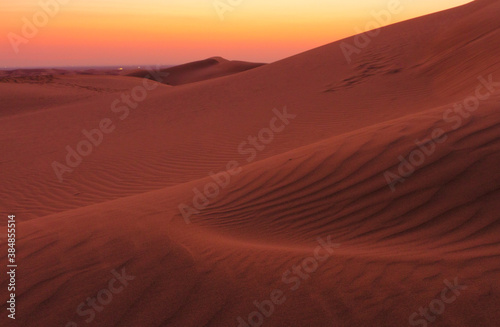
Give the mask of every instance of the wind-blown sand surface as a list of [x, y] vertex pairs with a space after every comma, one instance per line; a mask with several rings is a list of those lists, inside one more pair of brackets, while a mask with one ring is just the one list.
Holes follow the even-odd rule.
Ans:
[[[265, 326], [409, 326], [411, 314], [441, 298], [447, 280], [467, 287], [447, 292], [454, 300], [429, 322], [419, 314], [413, 326], [499, 326], [500, 316], [500, 93], [500, 41], [500, 1], [482, 0], [457, 8], [382, 28], [380, 34], [348, 64], [340, 48], [341, 41], [353, 44], [352, 37], [270, 64], [228, 74], [227, 62], [220, 64], [220, 73], [190, 64], [169, 71], [173, 86], [147, 81], [156, 87], [126, 115], [120, 98], [145, 82], [137, 77], [76, 74], [0, 81], [1, 208], [5, 215], [12, 213], [17, 216], [18, 281], [16, 325], [22, 326], [83, 326], [94, 311], [90, 326], [238, 326], [238, 316], [246, 321], [256, 308], [253, 302], [269, 300], [274, 289], [282, 290], [286, 300], [262, 321]], [[115, 127], [72, 172], [63, 173], [61, 182], [52, 169], [53, 161], [66, 164], [67, 145], [74, 149], [85, 137], [81, 131], [95, 129], [107, 117]], [[179, 210], [180, 203], [193, 206], [194, 188], [201, 190], [213, 180], [208, 173], [225, 171], [230, 181], [208, 205], [186, 219]], [[434, 150], [390, 191], [385, 172], [397, 173], [400, 162], [419, 149], [415, 141], [424, 141], [442, 129], [446, 134], [425, 145]], [[115, 270], [132, 276], [110, 302], [84, 315], [76, 313], [80, 305], [109, 287]], [[303, 277], [290, 280], [289, 270], [315, 254], [319, 237], [337, 244], [328, 258]], [[272, 123], [283, 127], [252, 159], [248, 144], [238, 150], [240, 144]], [[473, 112], [452, 113], [455, 104], [478, 94], [491, 93]], [[292, 117], [286, 125], [274, 116], [285, 109]], [[242, 171], [229, 170], [227, 162], [237, 161]], [[489, 89], [481, 82], [490, 78], [497, 83]], [[1, 251], [6, 251], [6, 238], [2, 238]], [[6, 290], [7, 280], [2, 278], [0, 288]], [[2, 327], [8, 317], [1, 315]]]

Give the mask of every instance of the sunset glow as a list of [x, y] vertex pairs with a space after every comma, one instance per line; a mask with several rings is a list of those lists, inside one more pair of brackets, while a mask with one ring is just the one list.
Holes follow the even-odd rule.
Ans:
[[[273, 61], [355, 34], [357, 29], [364, 28], [366, 22], [373, 19], [370, 14], [373, 10], [378, 11], [386, 9], [390, 0], [365, 0], [361, 1], [323, 0], [314, 1], [306, 0], [269, 1], [259, 0], [242, 0], [240, 5], [227, 7], [221, 18], [215, 7], [215, 3], [227, 4], [227, 1], [199, 0], [174, 0], [170, 1], [150, 0], [103, 1], [91, 0], [69, 0], [49, 19], [47, 24], [41, 24], [35, 37], [26, 39], [30, 42], [20, 43], [18, 54], [13, 50], [8, 36], [17, 35], [23, 38], [23, 17], [32, 22], [34, 14], [42, 10], [38, 0], [20, 0], [0, 5], [0, 29], [3, 35], [1, 42], [3, 67], [90, 65], [171, 64], [176, 64], [213, 56], [221, 56], [231, 59], [265, 62]], [[402, 12], [393, 17], [392, 23], [471, 2], [467, 0], [418, 1], [400, 0]], [[43, 0], [41, 3], [51, 3], [55, 1]]]

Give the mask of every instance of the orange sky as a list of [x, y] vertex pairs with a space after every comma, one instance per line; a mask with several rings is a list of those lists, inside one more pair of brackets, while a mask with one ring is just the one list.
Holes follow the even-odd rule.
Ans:
[[[58, 4], [59, 10], [48, 10], [53, 16], [47, 15], [39, 5], [40, 0], [17, 0], [0, 4], [0, 45], [3, 67], [65, 66], [159, 64], [177, 64], [214, 56], [221, 56], [231, 59], [266, 62], [276, 60], [355, 34], [355, 28], [362, 29], [368, 21], [374, 20], [370, 12], [388, 10], [388, 3], [399, 3], [400, 13], [391, 15], [391, 23], [467, 3], [471, 0], [314, 0], [84, 0], [41, 0], [42, 3], [53, 4], [59, 1], [67, 4]], [[34, 32], [22, 28], [34, 22], [38, 24]], [[219, 4], [224, 12], [217, 13], [214, 4]]]

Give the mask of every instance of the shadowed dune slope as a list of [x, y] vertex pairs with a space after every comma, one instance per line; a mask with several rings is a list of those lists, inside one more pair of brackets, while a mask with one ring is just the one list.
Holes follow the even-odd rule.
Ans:
[[[500, 170], [500, 70], [496, 56], [500, 47], [496, 19], [500, 12], [499, 1], [479, 1], [461, 7], [382, 28], [380, 35], [348, 63], [340, 48], [342, 42], [354, 43], [352, 37], [261, 67], [225, 77], [172, 87], [158, 83], [134, 108], [124, 109], [123, 97], [143, 81], [120, 75], [109, 78], [70, 76], [41, 85], [0, 85], [0, 92], [40, 92], [57, 88], [82, 88], [81, 98], [65, 98], [52, 90], [44, 110], [30, 110], [18, 115], [14, 99], [7, 114], [0, 117], [1, 177], [4, 184], [1, 195], [2, 207], [17, 215], [19, 260], [18, 325], [28, 326], [86, 325], [85, 319], [94, 326], [238, 326], [238, 316], [247, 321], [259, 302], [270, 299], [274, 288], [283, 291], [282, 303], [263, 319], [263, 326], [409, 326], [427, 321], [415, 312], [442, 298], [443, 288], [453, 282], [466, 286], [447, 292], [455, 297], [440, 314], [432, 315], [432, 326], [498, 326], [500, 295]], [[95, 129], [104, 117], [112, 120], [116, 128], [60, 182], [51, 167], [53, 160], [64, 163], [66, 146], [75, 147], [84, 137], [81, 129]], [[83, 312], [87, 299], [101, 295], [118, 273], [130, 277], [122, 282], [123, 287], [103, 308]], [[255, 135], [272, 124], [284, 127], [250, 156], [248, 135]], [[242, 169], [237, 173], [227, 168], [229, 161], [236, 161]], [[216, 196], [199, 197], [209, 184]], [[221, 172], [218, 189], [209, 172]], [[179, 210], [180, 205], [195, 207], [188, 216]], [[473, 43], [476, 59], [465, 61]], [[318, 248], [318, 239], [336, 246]], [[283, 116], [284, 106], [291, 116], [287, 125]], [[6, 251], [5, 239], [0, 239], [0, 251]], [[449, 46], [435, 46], [456, 38]], [[106, 93], [92, 90], [108, 86]], [[311, 261], [316, 252], [324, 258]], [[302, 265], [301, 275], [291, 273]]]
[[[498, 98], [487, 102], [458, 129], [442, 121], [442, 107], [321, 141], [247, 166], [207, 208], [191, 218], [191, 224], [185, 224], [177, 209], [177, 204], [190, 201], [193, 186], [201, 189], [209, 182], [208, 178], [156, 191], [64, 212], [19, 224], [24, 236], [20, 239], [19, 260], [37, 271], [20, 277], [23, 288], [19, 303], [28, 313], [19, 320], [26, 326], [64, 325], [68, 320], [83, 321], [75, 311], [82, 301], [106, 287], [114, 269], [133, 277], [129, 284], [92, 323], [101, 326], [237, 326], [236, 318], [256, 310], [253, 302], [266, 300], [273, 289], [282, 289], [287, 299], [265, 323], [270, 326], [365, 326], [376, 322], [376, 326], [400, 326], [406, 324], [410, 315], [440, 295], [444, 280], [452, 281], [456, 278], [467, 288], [436, 322], [435, 326], [469, 326], [474, 323], [493, 327], [500, 317], [495, 309], [499, 299], [500, 256], [498, 203], [500, 176], [496, 167], [500, 159]], [[414, 138], [425, 139], [430, 128], [446, 130], [447, 140], [436, 145], [435, 152], [392, 193], [386, 183], [383, 171], [396, 169], [395, 157], [416, 150]], [[323, 262], [300, 283], [283, 278], [283, 274], [314, 253], [316, 237], [330, 238], [339, 244], [329, 259]]]

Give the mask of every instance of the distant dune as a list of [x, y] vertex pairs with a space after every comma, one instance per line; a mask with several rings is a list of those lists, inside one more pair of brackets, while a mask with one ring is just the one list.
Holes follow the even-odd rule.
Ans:
[[[137, 71], [128, 76], [85, 75], [79, 74], [0, 79], [1, 209], [15, 214], [18, 221], [18, 326], [179, 326], [275, 326], [279, 327], [340, 326], [417, 326], [498, 327], [500, 319], [500, 103], [500, 1], [485, 0], [386, 27], [347, 62], [340, 44], [355, 45], [356, 35], [267, 65], [235, 62], [214, 58], [162, 70], [162, 83], [141, 79], [147, 72]], [[58, 177], [53, 168], [54, 161], [69, 168]], [[105, 292], [122, 286], [108, 303]], [[87, 300], [98, 297], [97, 310]], [[6, 239], [0, 238], [1, 251], [6, 251]], [[0, 320], [2, 327], [8, 318], [2, 313]]]
[[[164, 83], [170, 85], [181, 85], [215, 78], [229, 75], [252, 69], [264, 65], [260, 63], [252, 63], [240, 61], [229, 61], [220, 57], [215, 57], [203, 60], [163, 69], [160, 71], [166, 75]], [[145, 77], [149, 75], [148, 70], [138, 70], [127, 74], [128, 76], [141, 77]]]

